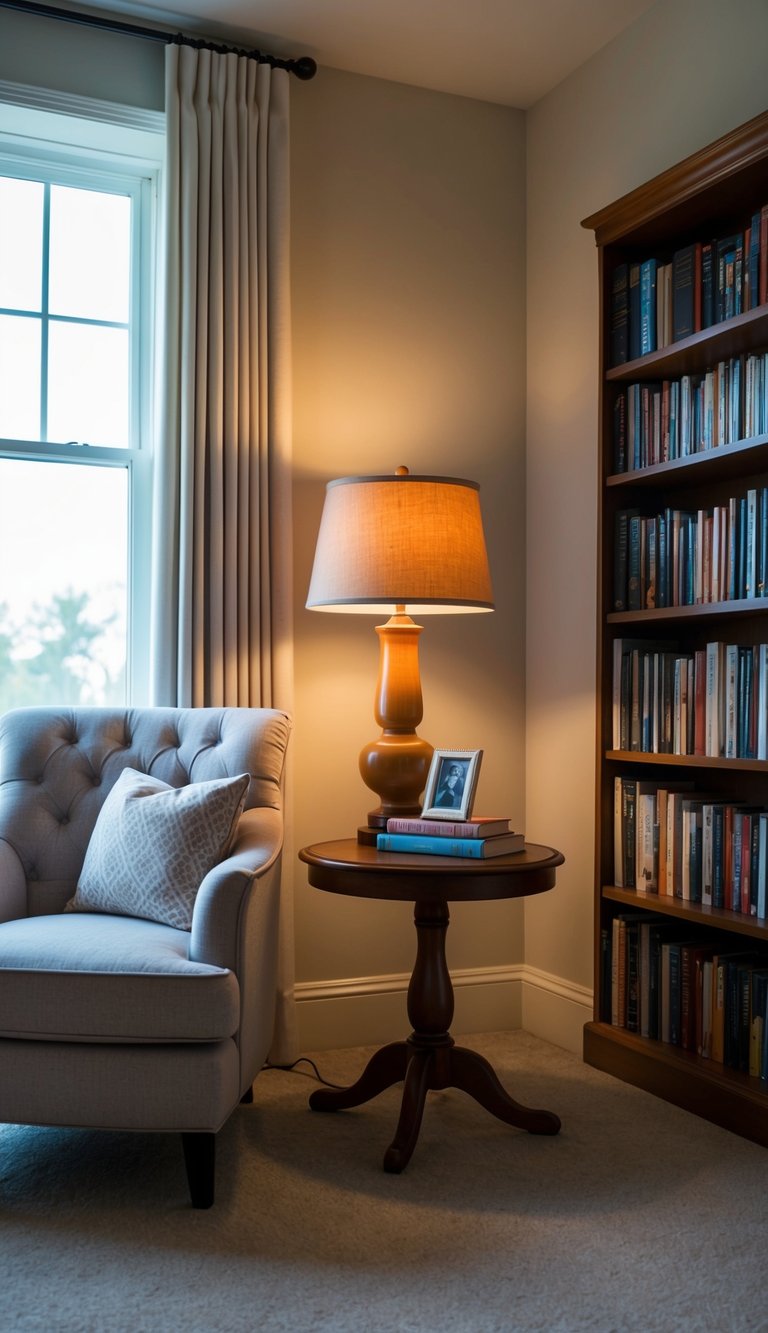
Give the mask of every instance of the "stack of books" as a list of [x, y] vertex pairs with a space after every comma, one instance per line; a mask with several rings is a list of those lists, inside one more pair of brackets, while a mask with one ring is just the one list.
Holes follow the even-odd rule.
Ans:
[[509, 818], [477, 816], [465, 821], [399, 817], [389, 818], [386, 833], [377, 834], [377, 850], [385, 851], [482, 859], [523, 851], [525, 843], [524, 834], [511, 831]]

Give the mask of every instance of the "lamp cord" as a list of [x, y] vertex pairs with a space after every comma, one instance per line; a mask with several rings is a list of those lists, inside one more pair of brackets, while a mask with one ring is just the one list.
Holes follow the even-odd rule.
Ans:
[[[278, 1070], [286, 1072], [296, 1072], [305, 1077], [313, 1077], [323, 1085], [333, 1089], [340, 1089], [347, 1086], [332, 1082], [323, 1077], [314, 1061], [308, 1057], [301, 1057], [289, 1064], [275, 1064], [268, 1061], [262, 1066], [263, 1070]], [[308, 1064], [314, 1073], [310, 1074], [296, 1067], [302, 1064]]]

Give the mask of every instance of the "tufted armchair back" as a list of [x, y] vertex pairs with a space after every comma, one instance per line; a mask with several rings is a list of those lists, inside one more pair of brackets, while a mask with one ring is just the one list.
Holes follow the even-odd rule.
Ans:
[[282, 808], [281, 777], [290, 721], [284, 713], [271, 709], [185, 708], [33, 707], [13, 710], [0, 717], [0, 870], [15, 902], [7, 904], [20, 915], [38, 915], [61, 911], [74, 890], [101, 804], [126, 766], [155, 776], [174, 786], [247, 772], [252, 776], [245, 807]]

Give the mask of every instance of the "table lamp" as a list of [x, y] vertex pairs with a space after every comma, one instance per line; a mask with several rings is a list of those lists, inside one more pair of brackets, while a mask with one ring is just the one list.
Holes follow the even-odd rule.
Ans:
[[361, 751], [359, 763], [362, 780], [379, 797], [380, 805], [368, 814], [368, 825], [357, 832], [359, 841], [373, 844], [390, 816], [419, 815], [433, 748], [415, 732], [423, 714], [417, 642], [422, 629], [410, 615], [494, 610], [477, 483], [450, 477], [411, 475], [406, 467], [399, 467], [394, 474], [341, 478], [328, 483], [307, 601], [308, 609], [336, 612], [390, 614], [386, 623], [375, 628], [380, 641], [380, 660], [374, 712], [382, 734]]

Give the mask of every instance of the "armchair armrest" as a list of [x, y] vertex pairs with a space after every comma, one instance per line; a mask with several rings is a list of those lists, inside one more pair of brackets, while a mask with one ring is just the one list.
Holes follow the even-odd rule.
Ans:
[[278, 870], [283, 838], [283, 818], [281, 812], [267, 807], [258, 807], [244, 812], [239, 821], [234, 843], [229, 856], [206, 875], [200, 887], [194, 905], [189, 955], [190, 959], [229, 968], [239, 975], [244, 935], [244, 919], [251, 895], [258, 893], [263, 880], [266, 897], [269, 883]]
[[0, 838], [0, 921], [7, 921], [25, 917], [27, 913], [27, 885], [23, 865], [13, 846], [4, 839]]

